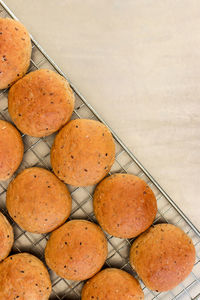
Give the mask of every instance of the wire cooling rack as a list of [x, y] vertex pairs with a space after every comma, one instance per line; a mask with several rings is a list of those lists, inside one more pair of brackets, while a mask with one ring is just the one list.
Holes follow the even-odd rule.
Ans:
[[[178, 226], [184, 230], [192, 239], [196, 249], [196, 261], [192, 272], [184, 282], [171, 291], [163, 293], [159, 293], [151, 291], [140, 281], [146, 299], [161, 299], [165, 300], [176, 299], [186, 300], [191, 299], [195, 300], [200, 299], [200, 233], [197, 229], [159, 185], [144, 167], [111, 130], [115, 139], [116, 147], [116, 158], [110, 174], [117, 172], [126, 172], [135, 174], [145, 180], [150, 186], [156, 195], [158, 207], [158, 212], [154, 223], [168, 222]], [[32, 253], [44, 261], [44, 249], [49, 236], [48, 234], [32, 234], [21, 229], [9, 216], [6, 210], [5, 202], [6, 196], [6, 190], [9, 183], [12, 179], [5, 182], [0, 182], [0, 209], [8, 218], [14, 227], [15, 240], [13, 248], [13, 253], [24, 252], [24, 251]], [[22, 135], [25, 147], [25, 151], [23, 161], [17, 173], [26, 168], [33, 166], [40, 166], [45, 168], [51, 170], [50, 159], [50, 151], [55, 135], [43, 138], [34, 138], [26, 135]], [[106, 235], [108, 242], [108, 257], [104, 267], [115, 267], [120, 268], [132, 274], [137, 278], [137, 274], [132, 269], [129, 263], [129, 250], [133, 240], [119, 239], [109, 235]], [[72, 211], [70, 219], [74, 219], [81, 218], [96, 222], [92, 205], [92, 196], [94, 187], [76, 187], [68, 186], [73, 200]], [[50, 299], [55, 300], [71, 299], [76, 300], [80, 299], [83, 282], [75, 282], [66, 280], [59, 277], [49, 268], [53, 289]], [[40, 68], [48, 68], [58, 72], [65, 77], [65, 75], [43, 50], [39, 44], [32, 38], [32, 57], [29, 71], [33, 71]], [[86, 118], [98, 120], [105, 123], [71, 83], [71, 86], [75, 93], [76, 103], [72, 118]], [[0, 90], [0, 119], [4, 119], [11, 122], [8, 111], [7, 100], [7, 90]], [[0, 17], [10, 17], [17, 19], [4, 2], [0, 0]]]

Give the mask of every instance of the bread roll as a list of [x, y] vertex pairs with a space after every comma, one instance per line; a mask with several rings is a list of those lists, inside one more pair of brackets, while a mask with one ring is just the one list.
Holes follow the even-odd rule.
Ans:
[[74, 101], [75, 101], [73, 93], [66, 79], [53, 71], [44, 69], [41, 69], [30, 73], [13, 85], [8, 94], [8, 109], [13, 121], [20, 130], [25, 134], [36, 137], [41, 137], [50, 135], [60, 129], [70, 118], [72, 114], [74, 106]]
[[7, 192], [6, 205], [9, 213], [18, 225], [25, 230], [35, 233], [46, 233], [51, 231], [63, 224], [70, 215], [72, 202], [71, 197], [65, 184], [60, 181], [54, 174], [42, 168], [33, 167], [24, 170], [9, 184]]
[[6, 121], [0, 120], [0, 180], [6, 180], [10, 178], [14, 173], [17, 169], [21, 163], [23, 156], [24, 151], [24, 147], [20, 133], [18, 132], [16, 128]]
[[107, 268], [109, 269], [105, 269], [97, 274], [87, 282], [84, 286], [82, 291], [82, 295], [81, 300], [103, 300], [107, 299], [112, 300], [129, 300], [127, 299], [136, 300], [140, 300], [144, 299], [144, 295], [138, 281], [132, 276], [126, 272], [119, 269], [111, 268]]
[[25, 300], [48, 300], [51, 293], [51, 283], [49, 275], [47, 270], [43, 264], [39, 259], [34, 256], [27, 253], [22, 253], [10, 256], [0, 263], [0, 300], [16, 300], [20, 299]]
[[28, 33], [25, 27], [19, 22], [15, 20], [7, 18], [0, 18], [0, 90], [8, 87], [23, 76], [27, 71], [29, 67], [31, 55], [31, 41]]
[[45, 252], [45, 259], [48, 266], [60, 276], [65, 278], [69, 280], [74, 280], [78, 281], [87, 279], [91, 277], [99, 271], [103, 265], [106, 259], [107, 255], [107, 242], [105, 237], [99, 226], [95, 224], [88, 221], [82, 220], [73, 220], [66, 223], [58, 229], [54, 231], [51, 235], [46, 247]]
[[13, 245], [14, 240], [14, 236], [12, 227], [5, 216], [1, 213], [0, 214], [0, 261], [6, 258], [9, 254]]
[[121, 238], [133, 238], [143, 232], [152, 224], [157, 212], [157, 205], [155, 196], [149, 186], [140, 178], [131, 174], [120, 174], [118, 173], [105, 178], [96, 188], [93, 199], [94, 213], [101, 227], [111, 235]]
[[191, 238], [179, 228], [170, 224], [159, 224], [152, 227], [133, 242], [130, 253], [130, 263], [144, 283], [149, 289], [159, 291], [159, 292], [171, 290], [187, 277], [192, 270], [195, 260], [195, 250]]
[[56, 137], [51, 152], [51, 163], [55, 174], [66, 183], [76, 186], [86, 186], [95, 184], [101, 180], [109, 171], [115, 159], [115, 144], [109, 129], [103, 124], [97, 121], [84, 119], [77, 119], [70, 122], [63, 128], [61, 130]]

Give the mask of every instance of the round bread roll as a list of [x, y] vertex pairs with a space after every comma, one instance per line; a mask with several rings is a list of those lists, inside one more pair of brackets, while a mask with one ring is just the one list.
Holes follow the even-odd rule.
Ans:
[[109, 129], [103, 124], [97, 121], [85, 119], [78, 119], [71, 121], [63, 128], [61, 130], [56, 137], [51, 152], [51, 163], [55, 174], [66, 183], [76, 186], [86, 186], [95, 184], [101, 180], [109, 171], [115, 159], [115, 144]]
[[93, 200], [94, 212], [97, 219], [102, 228], [111, 235], [121, 238], [133, 238], [143, 232], [152, 224], [157, 212], [157, 205], [155, 196], [149, 186], [140, 178], [131, 174], [121, 174], [117, 173], [106, 178], [96, 187]]
[[103, 300], [107, 299], [112, 300], [126, 300], [124, 299], [139, 300], [144, 299], [144, 295], [138, 281], [132, 276], [126, 272], [119, 269], [111, 268], [107, 268], [109, 269], [105, 269], [94, 276], [94, 277], [87, 281], [82, 290], [82, 295], [81, 300], [87, 300], [91, 299], [96, 300]]
[[72, 202], [71, 197], [65, 184], [60, 181], [54, 174], [42, 168], [33, 167], [24, 170], [9, 184], [6, 199], [6, 205], [9, 213], [18, 225], [25, 230], [35, 233], [46, 233], [51, 231], [63, 224], [70, 215]]
[[144, 283], [149, 289], [162, 292], [172, 289], [187, 277], [192, 270], [195, 260], [195, 249], [190, 237], [179, 228], [170, 224], [159, 224], [152, 227], [135, 240], [131, 248], [130, 255], [130, 263]]
[[16, 300], [20, 299], [25, 300], [48, 300], [51, 293], [51, 283], [49, 275], [47, 270], [43, 264], [39, 259], [34, 256], [27, 253], [22, 253], [10, 256], [0, 263], [0, 300]]
[[52, 233], [46, 247], [45, 252], [45, 259], [48, 266], [60, 276], [69, 280], [74, 280], [78, 281], [87, 279], [91, 277], [99, 271], [103, 265], [106, 259], [107, 255], [107, 242], [103, 232], [100, 227], [95, 224], [85, 220], [73, 220], [66, 223], [58, 229]]
[[25, 27], [19, 22], [15, 20], [7, 18], [0, 18], [0, 90], [9, 87], [13, 83], [25, 75], [29, 67], [31, 55], [31, 41], [28, 33]]
[[10, 178], [14, 173], [17, 169], [21, 163], [23, 156], [24, 151], [24, 147], [20, 133], [18, 132], [16, 128], [6, 121], [0, 120], [0, 180], [6, 180]]
[[13, 121], [20, 130], [25, 134], [36, 137], [41, 137], [50, 135], [60, 129], [70, 118], [73, 112], [75, 99], [74, 100], [74, 95], [66, 79], [60, 75], [53, 71], [44, 69], [38, 70], [28, 74], [12, 86], [8, 95], [8, 109]]
[[0, 261], [6, 258], [10, 252], [13, 245], [14, 240], [14, 236], [12, 227], [5, 216], [1, 213], [0, 214]]

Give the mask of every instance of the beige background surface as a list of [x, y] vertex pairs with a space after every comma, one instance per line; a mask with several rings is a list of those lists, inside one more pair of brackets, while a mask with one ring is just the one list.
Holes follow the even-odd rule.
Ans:
[[7, 4], [27, 27], [32, 34], [99, 113], [109, 124], [175, 201], [200, 229], [200, 126], [200, 20], [199, 16], [200, 8], [200, 0], [125, 0], [64, 0], [60, 1], [52, 0], [33, 1], [29, 0], [4, 0]]

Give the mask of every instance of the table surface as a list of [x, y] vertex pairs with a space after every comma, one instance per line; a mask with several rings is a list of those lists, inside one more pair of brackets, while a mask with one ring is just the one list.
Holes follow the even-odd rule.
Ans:
[[200, 208], [199, 204], [200, 170], [200, 54], [200, 20], [199, 16], [200, 2], [196, 0], [167, 0], [163, 1], [149, 0], [103, 0], [99, 1], [89, 0], [45, 0], [41, 1], [23, 0], [4, 0], [51, 57], [68, 76], [73, 83], [118, 135], [192, 221], [200, 230]]

